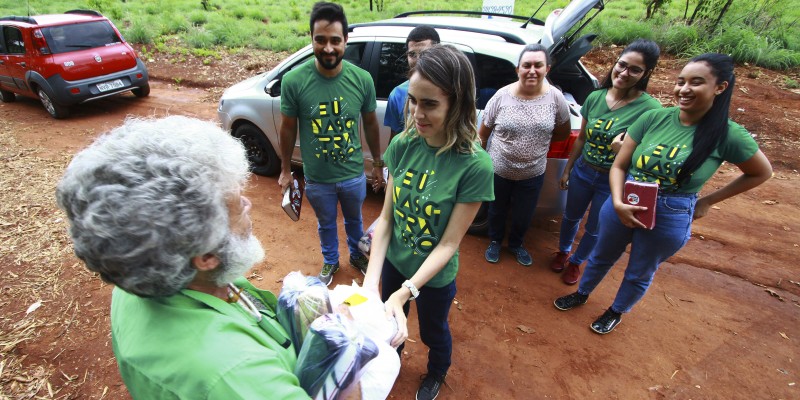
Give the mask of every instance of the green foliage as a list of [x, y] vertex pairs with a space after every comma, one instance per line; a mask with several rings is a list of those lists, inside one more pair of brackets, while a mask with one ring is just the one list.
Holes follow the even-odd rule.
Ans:
[[160, 33], [151, 26], [145, 19], [138, 18], [131, 21], [127, 28], [123, 29], [122, 33], [126, 40], [130, 43], [150, 44], [153, 43], [155, 37]]
[[164, 34], [173, 34], [177, 33], [186, 32], [192, 25], [184, 16], [173, 14], [164, 18]]
[[191, 48], [212, 48], [216, 42], [216, 39], [214, 35], [203, 27], [193, 27], [179, 37]]
[[208, 16], [206, 12], [202, 11], [195, 11], [191, 13], [190, 12], [188, 19], [191, 24], [197, 26], [203, 25], [207, 23], [208, 21]]
[[787, 88], [792, 89], [796, 89], [800, 88], [800, 83], [797, 81], [788, 77], [787, 76], [784, 80], [784, 84]]
[[[605, 9], [584, 31], [600, 34], [595, 43], [624, 45], [639, 37], [650, 38], [657, 41], [665, 52], [687, 57], [708, 51], [730, 53], [739, 62], [746, 62], [770, 68], [790, 68], [800, 66], [800, 7], [796, 7], [797, 0], [733, 0], [716, 30], [712, 27], [728, 0], [690, 0], [687, 13], [685, 0], [605, 0]], [[232, 49], [251, 48], [279, 51], [294, 51], [310, 43], [308, 28], [309, 11], [316, 0], [240, 0], [236, 1], [208, 0], [32, 0], [28, 1], [0, 1], [1, 15], [27, 15], [29, 6], [32, 14], [58, 13], [70, 9], [96, 9], [113, 20], [129, 42], [153, 44], [152, 51], [161, 51], [162, 46], [172, 51], [178, 51], [165, 45], [165, 37], [177, 36], [188, 49], [213, 49], [221, 45]], [[364, 0], [336, 0], [345, 7], [350, 24], [389, 18], [400, 13], [416, 9], [454, 9], [446, 0], [422, 2], [374, 0], [372, 11]], [[566, 7], [570, 0], [549, 0], [535, 16], [543, 21], [553, 9]], [[515, 15], [531, 15], [541, 2], [518, 2], [515, 6]], [[462, 0], [456, 8], [467, 10], [480, 10], [483, 0]], [[692, 25], [686, 23], [698, 6], [700, 7]], [[645, 20], [648, 4], [653, 4], [649, 19]]]

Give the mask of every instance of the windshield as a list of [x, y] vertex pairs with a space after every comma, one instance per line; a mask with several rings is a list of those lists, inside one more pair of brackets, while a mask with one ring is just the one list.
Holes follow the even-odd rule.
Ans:
[[106, 46], [123, 42], [108, 21], [97, 21], [85, 23], [56, 26], [44, 28], [42, 30], [50, 49], [53, 54], [68, 52], [83, 49], [88, 49]]

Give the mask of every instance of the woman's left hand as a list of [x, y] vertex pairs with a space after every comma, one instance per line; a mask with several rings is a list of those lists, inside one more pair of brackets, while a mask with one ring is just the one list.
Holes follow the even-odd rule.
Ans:
[[618, 205], [616, 204], [614, 205], [615, 211], [619, 218], [621, 223], [627, 227], [632, 228], [646, 228], [646, 225], [637, 219], [634, 214], [640, 211], [646, 211], [648, 207], [636, 206], [622, 203]]
[[390, 342], [391, 346], [396, 348], [405, 341], [408, 337], [407, 319], [403, 310], [403, 306], [407, 300], [407, 295], [402, 293], [402, 290], [398, 290], [391, 295], [384, 304], [387, 318], [391, 318], [395, 319], [398, 328], [397, 332]]
[[704, 198], [697, 199], [693, 216], [693, 219], [698, 219], [706, 216], [712, 204]]

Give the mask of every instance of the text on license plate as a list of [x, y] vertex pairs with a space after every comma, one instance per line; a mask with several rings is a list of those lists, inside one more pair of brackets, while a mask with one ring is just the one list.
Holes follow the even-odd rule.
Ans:
[[97, 88], [102, 92], [104, 92], [115, 89], [124, 87], [124, 83], [119, 79], [115, 80], [97, 84]]

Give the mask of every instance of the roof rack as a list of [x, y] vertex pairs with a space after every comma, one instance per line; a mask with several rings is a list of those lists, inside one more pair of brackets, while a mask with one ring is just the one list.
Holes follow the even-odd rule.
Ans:
[[66, 11], [65, 14], [74, 14], [91, 15], [100, 17], [104, 16], [99, 12], [94, 10], [76, 9]]
[[[484, 34], [499, 37], [509, 43], [520, 44], [524, 45], [528, 43], [521, 37], [515, 34], [506, 32], [499, 32], [495, 30], [468, 27], [442, 24], [425, 24], [436, 29], [445, 29]], [[349, 25], [348, 31], [352, 33], [355, 28], [382, 26], [394, 26], [415, 27], [420, 24], [398, 20], [385, 20], [381, 22], [360, 23]]]
[[39, 24], [31, 17], [19, 16], [2, 16], [4, 17], [0, 17], [0, 21], [14, 21], [23, 22], [35, 25]]
[[422, 11], [412, 11], [399, 14], [393, 18], [403, 18], [414, 15], [435, 14], [452, 14], [467, 15], [490, 16], [502, 17], [507, 18], [533, 22], [536, 25], [544, 26], [544, 22], [538, 19], [531, 17], [508, 14], [490, 12], [476, 11], [443, 10], [426, 10]]

